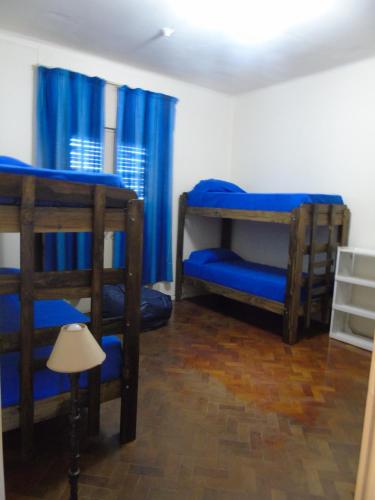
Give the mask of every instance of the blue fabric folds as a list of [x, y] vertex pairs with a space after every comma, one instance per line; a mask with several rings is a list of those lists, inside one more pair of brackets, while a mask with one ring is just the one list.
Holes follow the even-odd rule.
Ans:
[[222, 248], [213, 248], [207, 249], [202, 250], [192, 251], [189, 258], [190, 260], [199, 264], [204, 264], [221, 261], [227, 261], [236, 260], [240, 259], [239, 255], [233, 251], [228, 249]]
[[32, 175], [38, 177], [66, 181], [83, 183], [88, 184], [100, 184], [120, 188], [124, 187], [123, 182], [120, 176], [107, 173], [93, 173], [84, 171], [66, 170], [56, 170], [48, 168], [38, 168], [14, 158], [4, 156], [0, 156], [0, 172], [22, 175]]
[[[135, 190], [139, 198], [144, 198], [145, 221], [144, 226], [143, 283], [154, 283], [160, 281], [172, 281], [172, 239], [171, 232], [172, 188], [173, 139], [176, 98], [140, 89], [132, 89], [123, 85], [118, 91], [117, 129], [116, 142], [116, 172], [123, 178], [125, 187]], [[125, 237], [123, 233], [117, 233], [115, 237], [114, 250], [114, 267], [122, 267], [125, 263]]]
[[[19, 369], [20, 359], [20, 352], [13, 352], [0, 355], [1, 375], [1, 390], [2, 408], [19, 404], [20, 399], [20, 373]], [[70, 390], [70, 383], [68, 375], [54, 372], [46, 368], [35, 370], [33, 379], [34, 399], [37, 400], [43, 399], [63, 393]], [[102, 338], [102, 347], [107, 356], [101, 367], [101, 381], [104, 382], [114, 380], [121, 377], [122, 367], [122, 351], [121, 340], [114, 336], [107, 336]], [[33, 359], [44, 359], [49, 356], [52, 350], [53, 346], [44, 346], [33, 349]], [[80, 378], [80, 387], [85, 388], [88, 384], [88, 372], [83, 372]]]
[[[104, 110], [104, 81], [96, 77], [90, 77], [77, 73], [58, 68], [50, 69], [39, 66], [37, 78], [37, 108], [36, 112], [37, 124], [37, 164], [43, 168], [48, 168], [58, 170], [81, 170], [92, 173], [101, 172], [103, 159]], [[63, 233], [45, 235], [45, 257], [44, 266], [45, 270], [58, 270], [83, 269], [91, 267], [91, 233]]]
[[304, 204], [343, 204], [343, 200], [341, 196], [334, 194], [281, 193], [247, 193], [237, 186], [228, 182], [215, 179], [200, 181], [188, 194], [188, 204], [191, 206], [215, 208], [223, 208], [234, 209], [288, 212]]
[[285, 299], [287, 280], [287, 270], [279, 268], [246, 261], [237, 255], [229, 260], [220, 259], [217, 253], [218, 260], [209, 261], [204, 262], [207, 250], [196, 251], [189, 259], [184, 261], [184, 274], [190, 276], [205, 280], [258, 296], [284, 303]]
[[241, 188], [235, 184], [230, 182], [218, 179], [205, 179], [207, 180], [202, 180], [197, 183], [191, 192], [198, 193], [218, 192], [229, 193], [245, 193], [245, 191]]
[[[90, 318], [79, 311], [67, 302], [63, 300], [35, 300], [34, 305], [34, 325], [36, 329], [54, 327], [70, 323], [87, 323]], [[0, 355], [1, 385], [1, 400], [3, 408], [19, 403], [20, 393], [20, 352], [12, 352]], [[56, 373], [46, 368], [34, 372], [34, 396], [36, 400], [56, 395], [68, 391], [70, 386], [68, 375]], [[122, 368], [122, 351], [121, 342], [117, 337], [109, 336], [102, 338], [102, 346], [107, 355], [106, 359], [101, 368], [101, 381], [107, 381], [120, 378]], [[20, 328], [20, 300], [17, 294], [0, 295], [0, 335], [6, 336], [8, 334], [19, 332]], [[33, 359], [43, 359], [49, 356], [53, 346], [34, 347], [33, 354]], [[9, 275], [19, 273], [19, 269], [11, 268], [0, 268], [0, 275]], [[87, 372], [81, 375], [80, 383], [81, 387], [86, 387], [88, 382], [87, 377]]]

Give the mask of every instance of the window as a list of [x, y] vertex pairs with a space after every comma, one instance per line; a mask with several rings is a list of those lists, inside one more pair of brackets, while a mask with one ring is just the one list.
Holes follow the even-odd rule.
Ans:
[[117, 152], [117, 173], [121, 176], [124, 181], [126, 188], [134, 190], [140, 199], [144, 199], [144, 178], [145, 170], [146, 152], [144, 147], [128, 146], [119, 146]]
[[98, 173], [102, 171], [102, 161], [103, 147], [99, 142], [95, 141], [85, 140], [77, 138], [71, 138], [70, 143], [70, 167], [75, 170], [83, 171], [93, 173]]

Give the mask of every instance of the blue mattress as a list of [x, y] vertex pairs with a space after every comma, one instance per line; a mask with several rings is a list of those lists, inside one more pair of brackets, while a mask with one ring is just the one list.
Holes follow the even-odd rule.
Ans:
[[[34, 320], [35, 328], [42, 328], [59, 326], [70, 323], [85, 323], [89, 321], [88, 317], [63, 300], [42, 300], [34, 302]], [[18, 404], [20, 391], [19, 386], [19, 360], [21, 355], [17, 352], [0, 354], [2, 406], [5, 407]], [[67, 375], [55, 373], [47, 368], [34, 372], [34, 396], [36, 400], [55, 395], [69, 390], [69, 379]], [[102, 381], [109, 381], [120, 377], [122, 364], [121, 341], [115, 336], [103, 337], [102, 344], [107, 357], [102, 366], [101, 374]], [[10, 294], [8, 295], [0, 295], [0, 335], [6, 335], [10, 333], [19, 331], [20, 325], [20, 305], [18, 295]], [[52, 345], [34, 348], [34, 359], [42, 359], [48, 357], [52, 349]], [[19, 271], [13, 269], [0, 269], [0, 274], [12, 274]], [[80, 382], [82, 387], [87, 387], [87, 374], [82, 374]]]
[[[241, 291], [283, 303], [285, 302], [286, 287], [287, 281], [287, 270], [246, 261], [233, 252], [220, 249], [209, 249], [192, 252], [189, 259], [184, 261], [184, 274], [193, 277], [205, 280]], [[226, 255], [221, 254], [226, 251]]]
[[[98, 184], [120, 188], [124, 188], [123, 180], [118, 175], [103, 173], [90, 173], [72, 170], [58, 170], [42, 168], [38, 168], [25, 163], [13, 158], [5, 156], [0, 156], [0, 173], [24, 175], [32, 175], [37, 177], [88, 184]], [[16, 202], [13, 198], [0, 198], [0, 203], [5, 204], [12, 204]]]
[[237, 186], [231, 183], [214, 179], [199, 182], [188, 194], [188, 205], [192, 206], [212, 208], [221, 208], [245, 210], [256, 210], [267, 211], [288, 212], [304, 204], [343, 204], [343, 200], [341, 196], [333, 194], [281, 193], [247, 193]]
[[[2, 408], [18, 404], [20, 396], [20, 381], [19, 364], [20, 354], [17, 352], [4, 354], [0, 356], [1, 370], [1, 388]], [[69, 379], [68, 375], [53, 372], [47, 368], [34, 371], [34, 400], [42, 399], [69, 391], [70, 387]], [[103, 337], [102, 346], [107, 356], [102, 366], [101, 373], [101, 378], [102, 382], [117, 379], [121, 376], [122, 362], [122, 352], [121, 341], [115, 336]], [[43, 359], [49, 356], [53, 346], [34, 348], [34, 359]], [[80, 378], [80, 387], [87, 387], [88, 381], [88, 375], [85, 371]]]

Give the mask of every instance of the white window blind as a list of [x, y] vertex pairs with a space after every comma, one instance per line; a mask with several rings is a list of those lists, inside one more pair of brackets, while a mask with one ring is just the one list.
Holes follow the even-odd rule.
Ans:
[[98, 173], [102, 171], [102, 162], [103, 146], [99, 142], [95, 141], [85, 140], [78, 138], [71, 138], [70, 143], [70, 166], [72, 169], [94, 173]]
[[145, 148], [132, 146], [119, 146], [117, 152], [117, 173], [121, 176], [124, 181], [126, 188], [134, 190], [140, 199], [144, 199], [144, 183], [145, 171], [146, 153]]

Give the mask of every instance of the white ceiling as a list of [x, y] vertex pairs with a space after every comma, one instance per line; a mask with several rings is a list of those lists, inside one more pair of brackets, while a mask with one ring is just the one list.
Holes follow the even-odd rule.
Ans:
[[[233, 94], [244, 92], [369, 57], [375, 54], [375, 0], [337, 0], [337, 8], [329, 15], [294, 29], [270, 42], [254, 45], [237, 43], [216, 33], [192, 26], [177, 16], [171, 6], [171, 0], [0, 0], [0, 29], [13, 31], [96, 54], [111, 59], [166, 74], [190, 82], [220, 91]], [[170, 39], [159, 36], [160, 27], [171, 26], [177, 31]]]

